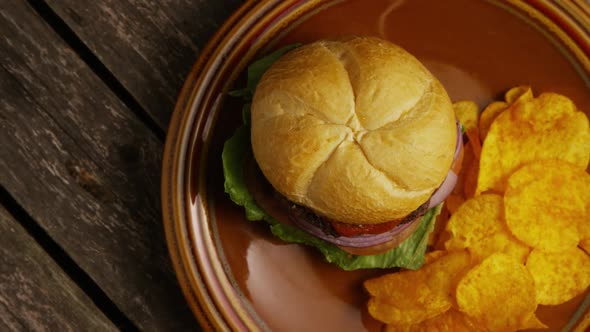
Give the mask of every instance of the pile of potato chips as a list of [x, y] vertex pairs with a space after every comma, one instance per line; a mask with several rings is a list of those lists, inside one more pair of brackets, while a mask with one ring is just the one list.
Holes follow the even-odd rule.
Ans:
[[463, 168], [456, 188], [446, 201], [445, 207], [448, 216], [433, 234], [431, 245], [435, 250], [428, 253], [423, 267], [418, 270], [393, 273], [366, 281], [364, 285], [371, 297], [368, 304], [369, 314], [387, 324], [386, 331], [510, 331], [546, 328], [535, 314], [538, 305], [555, 305], [563, 303], [585, 292], [590, 283], [590, 175], [586, 171], [590, 157], [590, 131], [588, 119], [568, 98], [554, 93], [544, 93], [535, 98], [529, 87], [516, 87], [506, 93], [505, 102], [493, 102], [480, 113], [475, 102], [460, 102], [455, 104], [456, 115], [464, 127], [467, 140], [464, 150]]

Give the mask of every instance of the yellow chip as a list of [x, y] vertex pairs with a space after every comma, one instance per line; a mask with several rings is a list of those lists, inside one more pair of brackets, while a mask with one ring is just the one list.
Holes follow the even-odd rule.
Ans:
[[434, 250], [425, 254], [425, 260], [424, 264], [426, 265], [431, 263], [435, 261], [448, 253], [447, 251], [443, 250]]
[[444, 294], [435, 294], [436, 290], [427, 286], [426, 274], [422, 273], [429, 265], [425, 265], [420, 270], [414, 271], [407, 271], [386, 275], [378, 278], [365, 281], [364, 285], [366, 289], [372, 296], [368, 303], [368, 312], [376, 319], [389, 324], [393, 324], [405, 326], [415, 324], [427, 319], [435, 316], [447, 310], [451, 307], [451, 299], [447, 296], [441, 296]]
[[502, 252], [511, 256], [524, 263], [529, 251], [528, 247], [516, 239], [508, 230], [503, 219], [503, 197], [493, 194], [484, 194], [475, 197], [467, 201], [451, 216], [446, 229], [450, 233], [450, 238], [445, 244], [445, 248], [449, 250], [467, 248], [473, 254], [473, 258], [477, 260], [481, 260], [496, 252]]
[[501, 193], [505, 190], [507, 179], [515, 170], [525, 164], [536, 160], [556, 158], [570, 162], [583, 170], [587, 168], [590, 157], [590, 131], [588, 119], [584, 113], [578, 111], [571, 100], [563, 96], [552, 93], [545, 93], [534, 99], [513, 104], [494, 120], [483, 144], [480, 163], [480, 170], [478, 178], [477, 193], [485, 192], [490, 190]]
[[536, 249], [531, 252], [526, 263], [526, 267], [530, 272], [534, 280], [535, 284], [537, 303], [547, 305], [555, 305], [563, 303], [584, 292], [590, 284], [590, 256], [578, 248], [574, 248], [558, 253], [549, 253]]
[[516, 239], [509, 231], [503, 219], [503, 197], [493, 194], [484, 194], [468, 200], [457, 209], [456, 213], [451, 216], [446, 229], [450, 236], [449, 240], [445, 244], [445, 249], [450, 250], [468, 248], [475, 260], [481, 260], [496, 252], [502, 252], [511, 256], [524, 263], [529, 251], [528, 247]]
[[[586, 207], [586, 215], [580, 218], [578, 224], [578, 229], [580, 236], [581, 241], [580, 242], [580, 246], [590, 254], [590, 189], [586, 190], [587, 197], [581, 198], [587, 202]], [[584, 182], [584, 178], [588, 178], [589, 177], [584, 177], [580, 180]], [[590, 186], [590, 182], [589, 180], [587, 185]]]
[[469, 267], [470, 261], [469, 254], [465, 251], [456, 251], [444, 255], [418, 270], [389, 274], [365, 281], [364, 286], [372, 297], [369, 301], [368, 306], [369, 313], [376, 319], [388, 324], [394, 324], [398, 326], [407, 326], [419, 323], [427, 319], [437, 316], [451, 308], [453, 301], [452, 294], [458, 277]]
[[483, 238], [490, 236], [502, 230], [503, 197], [493, 194], [484, 194], [472, 198], [468, 200], [458, 208], [456, 212], [452, 215], [447, 224], [446, 230], [450, 233], [451, 237], [445, 246], [448, 250], [455, 249], [467, 248], [477, 243]]
[[524, 319], [520, 329], [545, 329], [549, 327], [537, 318], [535, 314], [531, 314], [528, 318]]
[[508, 104], [512, 104], [516, 102], [525, 101], [529, 101], [533, 99], [533, 94], [530, 86], [518, 86], [510, 89], [505, 93], [505, 99]]
[[464, 277], [459, 281], [456, 291], [456, 298], [459, 310], [465, 313], [476, 320], [485, 327], [494, 331], [516, 330], [530, 324], [530, 318], [534, 313], [537, 306], [533, 278], [524, 266], [511, 257], [501, 253], [497, 253], [490, 256], [466, 273]]
[[501, 252], [514, 258], [521, 263], [525, 262], [530, 251], [530, 248], [518, 240], [511, 234], [506, 229], [485, 238], [471, 246], [469, 250], [475, 260], [481, 260], [497, 252]]
[[475, 102], [471, 101], [460, 101], [453, 104], [453, 107], [456, 117], [466, 130], [469, 129], [477, 129], [478, 127], [479, 107]]
[[479, 122], [479, 132], [481, 141], [485, 141], [484, 140], [493, 122], [499, 114], [500, 114], [508, 107], [508, 103], [499, 101], [496, 101], [491, 103], [484, 109], [480, 115]]
[[578, 225], [580, 218], [585, 215], [590, 185], [590, 175], [584, 171], [569, 163], [557, 160], [544, 160], [523, 166], [508, 179], [508, 186], [504, 198], [506, 222], [510, 231], [520, 240], [529, 246], [547, 251], [554, 252], [575, 248], [580, 240]]
[[473, 320], [463, 313], [455, 309], [449, 309], [449, 310], [439, 315], [412, 326], [399, 326], [391, 324], [386, 326], [385, 332], [464, 332], [470, 332], [485, 331], [484, 329], [479, 327]]
[[582, 240], [590, 240], [590, 216], [585, 218], [584, 217], [580, 218], [578, 226], [579, 233]]

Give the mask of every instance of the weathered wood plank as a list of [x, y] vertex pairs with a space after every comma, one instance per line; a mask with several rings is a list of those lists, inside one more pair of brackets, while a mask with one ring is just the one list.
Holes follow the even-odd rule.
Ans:
[[239, 0], [114, 0], [92, 1], [66, 0], [46, 0], [50, 6], [75, 32], [151, 115], [163, 129], [166, 129], [177, 95], [192, 65], [196, 60], [199, 51], [218, 27], [243, 1]]
[[117, 329], [65, 273], [60, 268], [22, 227], [4, 208], [0, 205], [0, 330], [5, 331], [116, 331]]
[[171, 267], [166, 247], [159, 206], [159, 186], [162, 143], [147, 129], [42, 20], [24, 1], [0, 1], [0, 8], [0, 153], [0, 182], [24, 208], [139, 328], [149, 331], [181, 331], [194, 329], [197, 324], [182, 296]]

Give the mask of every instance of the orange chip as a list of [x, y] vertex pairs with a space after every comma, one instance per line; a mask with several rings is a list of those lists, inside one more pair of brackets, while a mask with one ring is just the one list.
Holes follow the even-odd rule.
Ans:
[[508, 103], [499, 101], [496, 101], [491, 103], [484, 109], [480, 115], [479, 124], [479, 128], [480, 140], [483, 141], [487, 134], [492, 123], [498, 115], [502, 113], [508, 106]]
[[555, 305], [563, 303], [584, 292], [590, 284], [590, 256], [578, 248], [574, 248], [558, 253], [549, 253], [536, 249], [531, 252], [526, 263], [526, 267], [530, 272], [534, 280], [535, 284], [537, 303], [547, 305]]
[[468, 200], [452, 215], [447, 224], [447, 230], [450, 234], [450, 239], [445, 243], [445, 247], [449, 250], [467, 248], [472, 254], [474, 259], [481, 260], [496, 252], [501, 252], [516, 258], [519, 262], [524, 262], [529, 252], [529, 248], [514, 237], [508, 230], [503, 218], [503, 197], [493, 194], [484, 194]]
[[469, 266], [470, 260], [469, 254], [465, 251], [457, 251], [446, 254], [417, 270], [389, 274], [365, 281], [364, 286], [372, 297], [369, 301], [368, 306], [369, 313], [376, 319], [386, 323], [401, 326], [407, 326], [419, 323], [425, 320], [436, 316], [450, 309], [453, 303], [452, 292], [456, 283], [456, 278]]
[[578, 225], [581, 216], [585, 215], [588, 198], [588, 188], [590, 188], [590, 175], [572, 164], [558, 160], [544, 160], [523, 166], [509, 178], [504, 200], [505, 208], [505, 218], [509, 229], [518, 239], [532, 247], [552, 252], [562, 251], [575, 248], [580, 240]]
[[529, 101], [533, 99], [533, 94], [530, 86], [518, 86], [510, 89], [505, 93], [505, 99], [508, 104], [512, 104], [516, 102], [525, 101]]
[[583, 250], [588, 254], [590, 255], [590, 239], [584, 239], [580, 242], [579, 247]]
[[578, 111], [571, 100], [563, 96], [552, 93], [545, 93], [534, 99], [528, 101], [522, 100], [513, 104], [494, 120], [483, 144], [480, 162], [480, 170], [478, 178], [477, 193], [489, 191], [504, 192], [508, 177], [521, 166], [535, 160], [558, 158], [572, 163], [582, 170], [587, 168], [590, 157], [590, 131], [588, 119], [584, 113]]
[[485, 327], [494, 331], [516, 330], [530, 324], [530, 320], [537, 307], [533, 278], [524, 266], [511, 257], [501, 253], [497, 253], [490, 256], [466, 273], [457, 285], [456, 298], [459, 310], [465, 313], [476, 320]]
[[385, 329], [386, 332], [398, 332], [402, 331], [407, 332], [430, 332], [434, 331], [439, 332], [470, 332], [485, 331], [483, 328], [479, 327], [475, 321], [463, 313], [455, 309], [449, 309], [449, 310], [439, 315], [412, 326], [405, 326], [387, 325]]

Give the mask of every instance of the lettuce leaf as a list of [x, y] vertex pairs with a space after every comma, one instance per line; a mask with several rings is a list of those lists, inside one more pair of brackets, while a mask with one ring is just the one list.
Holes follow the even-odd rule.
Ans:
[[247, 85], [245, 88], [231, 91], [227, 94], [234, 97], [241, 97], [248, 101], [251, 100], [254, 94], [256, 86], [261, 78], [268, 68], [285, 53], [300, 46], [302, 44], [293, 44], [284, 47], [257, 60], [248, 66], [247, 73]]
[[335, 264], [345, 270], [351, 270], [373, 268], [386, 268], [401, 267], [409, 269], [417, 269], [423, 265], [429, 235], [433, 229], [435, 220], [440, 211], [440, 206], [429, 210], [422, 218], [416, 231], [396, 248], [382, 254], [370, 256], [360, 256], [349, 254], [336, 246], [309, 234], [297, 227], [281, 224], [257, 205], [252, 195], [248, 190], [244, 176], [244, 164], [247, 157], [252, 154], [250, 140], [250, 105], [257, 84], [264, 73], [281, 55], [301, 45], [293, 44], [280, 49], [254, 62], [248, 67], [246, 88], [228, 92], [231, 96], [243, 98], [244, 102], [242, 113], [244, 126], [240, 127], [230, 139], [225, 142], [222, 154], [223, 171], [225, 177], [224, 190], [236, 204], [244, 207], [246, 218], [251, 221], [258, 221], [263, 220], [269, 224], [272, 233], [285, 242], [302, 244], [317, 248], [323, 255], [328, 262]]
[[223, 171], [225, 178], [225, 190], [233, 201], [244, 208], [248, 220], [254, 221], [263, 220], [270, 224], [271, 232], [283, 241], [311, 246], [317, 248], [323, 255], [328, 262], [335, 264], [344, 270], [351, 270], [373, 268], [384, 268], [401, 267], [409, 269], [417, 269], [423, 265], [429, 235], [433, 228], [436, 217], [440, 211], [440, 206], [429, 210], [422, 218], [416, 231], [399, 246], [385, 253], [371, 256], [361, 256], [349, 254], [336, 246], [309, 234], [298, 228], [280, 223], [260, 208], [256, 203], [252, 195], [247, 189], [244, 172], [244, 163], [251, 151], [249, 127], [241, 126], [225, 144], [222, 154]]

